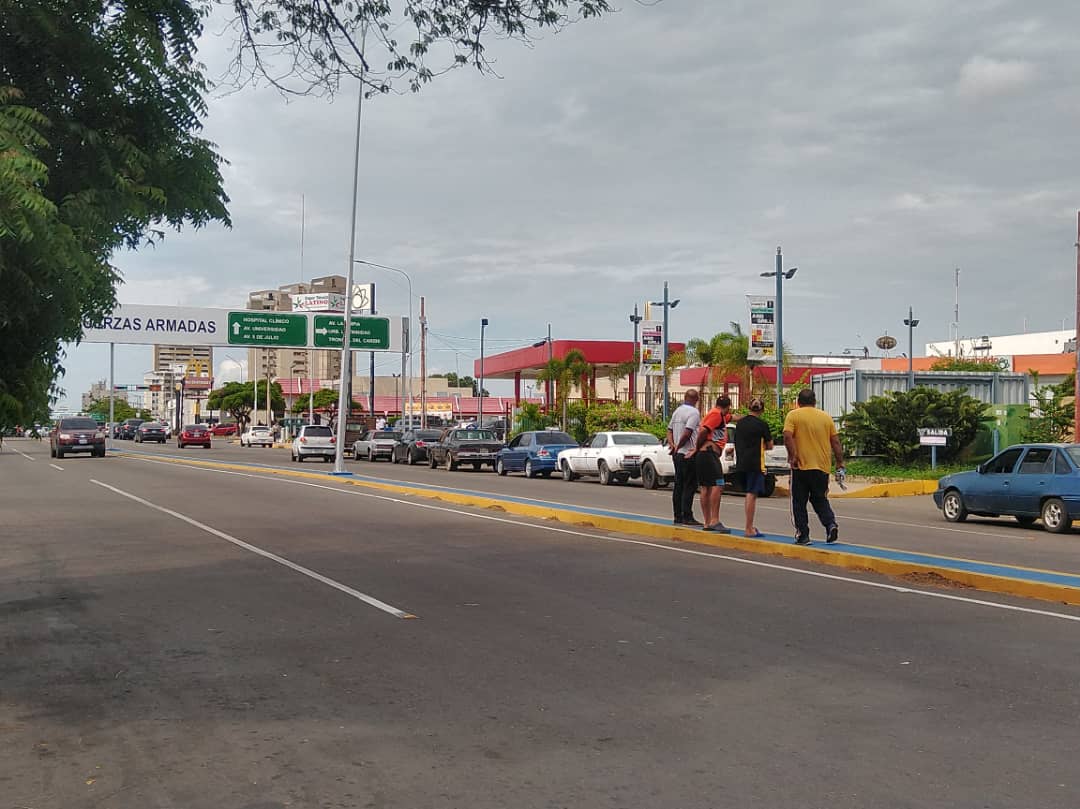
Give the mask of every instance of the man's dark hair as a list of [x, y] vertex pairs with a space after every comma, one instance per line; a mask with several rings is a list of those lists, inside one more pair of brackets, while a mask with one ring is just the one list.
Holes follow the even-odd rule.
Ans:
[[798, 394], [797, 401], [800, 406], [816, 406], [816, 394], [812, 389], [804, 388]]
[[731, 408], [731, 400], [729, 396], [725, 395], [720, 395], [716, 401], [716, 406], [719, 408]]

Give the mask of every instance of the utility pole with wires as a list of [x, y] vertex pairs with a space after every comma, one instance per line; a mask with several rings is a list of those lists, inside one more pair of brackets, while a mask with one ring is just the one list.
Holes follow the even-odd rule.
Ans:
[[420, 397], [421, 419], [421, 428], [427, 429], [426, 384], [427, 386], [426, 359], [426, 339], [427, 325], [425, 305], [425, 296], [420, 296], [420, 364], [421, 382]]

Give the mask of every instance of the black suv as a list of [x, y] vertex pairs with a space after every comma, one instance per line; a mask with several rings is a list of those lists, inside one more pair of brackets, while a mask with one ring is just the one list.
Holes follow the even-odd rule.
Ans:
[[119, 427], [118, 434], [118, 438], [126, 440], [134, 440], [136, 434], [139, 427], [145, 420], [137, 418], [130, 418], [122, 422]]

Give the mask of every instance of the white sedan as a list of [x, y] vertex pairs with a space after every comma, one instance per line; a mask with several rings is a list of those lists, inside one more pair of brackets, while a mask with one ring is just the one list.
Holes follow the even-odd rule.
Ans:
[[647, 447], [660, 445], [660, 439], [649, 433], [610, 431], [598, 433], [588, 439], [583, 446], [564, 450], [559, 453], [557, 461], [564, 480], [571, 481], [582, 476], [598, 476], [601, 484], [626, 483], [629, 479], [639, 477], [641, 473], [641, 452]]
[[240, 436], [240, 446], [250, 447], [257, 445], [265, 447], [272, 447], [274, 441], [273, 434], [269, 427], [263, 426], [251, 426]]

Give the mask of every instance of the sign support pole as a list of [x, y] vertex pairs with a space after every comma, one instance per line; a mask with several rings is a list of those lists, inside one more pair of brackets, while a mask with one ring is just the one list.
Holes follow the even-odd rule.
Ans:
[[936, 470], [937, 466], [937, 445], [931, 445], [931, 456], [932, 470]]
[[115, 364], [114, 360], [115, 354], [115, 344], [110, 342], [109, 365], [109, 388], [110, 392], [109, 407], [109, 424], [106, 437], [108, 446], [114, 448], [112, 437], [115, 419], [115, 391], [114, 372]]

